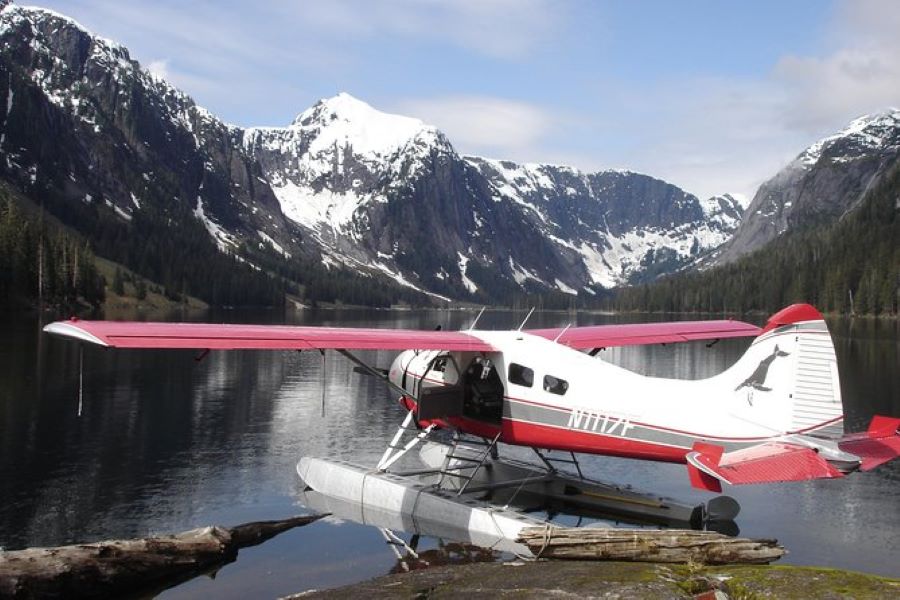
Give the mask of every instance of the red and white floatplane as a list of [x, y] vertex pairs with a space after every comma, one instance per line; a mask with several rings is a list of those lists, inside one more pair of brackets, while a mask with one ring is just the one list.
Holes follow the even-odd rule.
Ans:
[[[694, 321], [502, 331], [430, 331], [320, 327], [67, 320], [45, 326], [46, 333], [103, 347], [217, 350], [337, 350], [370, 375], [384, 379], [397, 393], [407, 416], [375, 468], [322, 458], [302, 457], [296, 468], [309, 489], [308, 502], [359, 521], [416, 532], [463, 531], [477, 543], [522, 551], [512, 542], [522, 527], [545, 522], [513, 508], [540, 500], [578, 508], [591, 513], [629, 516], [653, 523], [701, 526], [709, 519], [734, 519], [739, 507], [724, 495], [697, 507], [583, 477], [576, 455], [582, 453], [685, 464], [692, 486], [715, 492], [729, 485], [839, 478], [852, 472], [869, 470], [900, 455], [900, 419], [876, 415], [865, 433], [844, 434], [840, 381], [833, 344], [823, 317], [813, 306], [797, 303], [773, 315], [763, 328], [735, 320]], [[745, 354], [727, 370], [711, 378], [691, 381], [644, 376], [601, 360], [598, 350], [611, 347], [737, 338], [755, 337]], [[402, 350], [387, 371], [365, 363], [354, 350]], [[501, 444], [531, 448], [537, 456], [533, 462], [499, 456]], [[399, 459], [420, 445], [418, 468], [399, 470]]]

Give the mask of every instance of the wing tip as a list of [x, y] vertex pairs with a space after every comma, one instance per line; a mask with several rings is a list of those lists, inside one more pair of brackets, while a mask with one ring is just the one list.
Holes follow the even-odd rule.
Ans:
[[108, 348], [109, 344], [77, 325], [78, 319], [74, 318], [67, 321], [58, 321], [48, 324], [43, 328], [43, 332], [56, 337], [90, 343]]

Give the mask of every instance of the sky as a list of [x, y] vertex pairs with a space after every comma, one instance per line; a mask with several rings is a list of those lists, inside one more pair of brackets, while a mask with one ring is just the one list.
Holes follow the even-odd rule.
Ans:
[[311, 1], [261, 0], [45, 0], [35, 3], [70, 16], [95, 33], [125, 45], [142, 65], [167, 79], [221, 119], [242, 126], [285, 126], [317, 100], [345, 91], [381, 110], [417, 117], [443, 130], [460, 153], [522, 161], [571, 165], [587, 171], [622, 167], [665, 179], [701, 197], [728, 192], [751, 198], [757, 187], [815, 140], [839, 130], [859, 116], [900, 105], [900, 2], [892, 0], [758, 0], [751, 2], [716, 0], [323, 0]]

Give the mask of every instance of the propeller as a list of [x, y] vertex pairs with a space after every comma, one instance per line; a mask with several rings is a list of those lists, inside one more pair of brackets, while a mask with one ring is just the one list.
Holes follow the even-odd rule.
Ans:
[[725, 495], [715, 497], [708, 502], [706, 506], [706, 521], [733, 521], [740, 511], [740, 504], [733, 498]]

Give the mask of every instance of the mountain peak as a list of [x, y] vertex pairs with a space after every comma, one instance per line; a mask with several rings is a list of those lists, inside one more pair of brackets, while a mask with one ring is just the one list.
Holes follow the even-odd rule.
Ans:
[[[802, 152], [795, 162], [802, 166], [808, 167], [814, 164], [825, 154], [838, 154], [833, 157], [839, 161], [844, 160], [858, 154], [897, 144], [900, 130], [900, 109], [891, 107], [881, 111], [861, 116], [853, 120], [845, 128], [834, 134], [821, 139]], [[832, 151], [844, 140], [851, 142], [849, 147], [844, 150]]]
[[374, 112], [381, 113], [366, 102], [346, 92], [341, 91], [334, 96], [320, 99], [313, 107], [322, 107], [335, 113], [346, 117], [357, 116], [364, 116]]
[[349, 144], [357, 154], [374, 154], [385, 156], [398, 149], [424, 131], [436, 135], [437, 130], [418, 119], [380, 111], [344, 91], [335, 96], [321, 100], [298, 116], [291, 125], [291, 129], [300, 130], [314, 139], [309, 150], [314, 154], [321, 150], [332, 147], [336, 144], [342, 146]]

